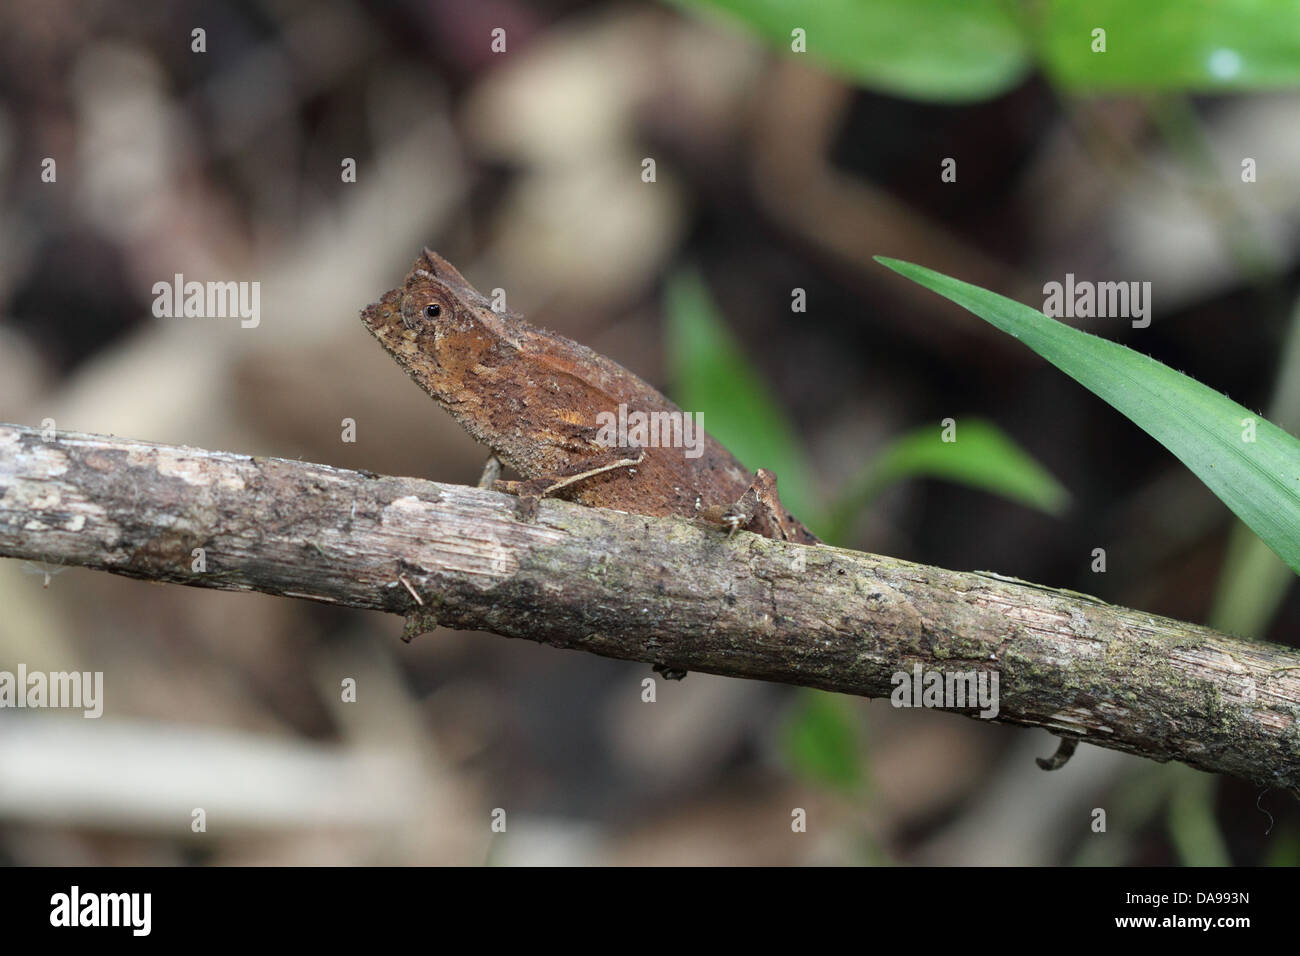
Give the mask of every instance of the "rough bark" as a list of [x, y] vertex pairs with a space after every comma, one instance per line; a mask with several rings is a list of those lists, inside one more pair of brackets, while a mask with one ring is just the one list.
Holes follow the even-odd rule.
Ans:
[[[715, 528], [682, 519], [646, 517], [547, 500], [531, 521], [519, 520], [515, 498], [483, 490], [311, 464], [63, 432], [46, 441], [38, 430], [0, 424], [0, 555], [96, 568], [139, 578], [230, 590], [249, 590], [403, 614], [422, 608], [441, 623], [680, 669], [795, 684], [869, 697], [890, 696], [895, 674], [913, 669], [998, 672], [1001, 722], [1040, 727], [1097, 745], [1296, 790], [1300, 785], [1300, 652], [988, 573], [961, 573], [828, 546], [803, 547], [743, 533], [730, 540]], [[197, 548], [203, 549], [206, 571], [193, 570]]]

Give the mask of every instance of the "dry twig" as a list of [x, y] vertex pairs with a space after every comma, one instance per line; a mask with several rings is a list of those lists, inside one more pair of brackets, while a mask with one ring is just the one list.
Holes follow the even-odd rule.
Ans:
[[2, 424], [0, 431], [0, 555], [80, 565], [146, 579], [232, 590], [249, 590], [398, 613], [419, 610], [446, 624], [681, 669], [802, 685], [864, 696], [889, 696], [894, 675], [914, 668], [998, 672], [1001, 722], [1032, 726], [1162, 761], [1172, 760], [1296, 791], [1300, 786], [1300, 651], [1231, 637], [1203, 627], [1107, 604], [1094, 598], [981, 573], [961, 573], [827, 546], [803, 547], [746, 534], [734, 537], [684, 519], [652, 518], [544, 500], [534, 522], [518, 521], [514, 499], [494, 492], [409, 478], [385, 477], [319, 465], [72, 433], [45, 442], [36, 429]]

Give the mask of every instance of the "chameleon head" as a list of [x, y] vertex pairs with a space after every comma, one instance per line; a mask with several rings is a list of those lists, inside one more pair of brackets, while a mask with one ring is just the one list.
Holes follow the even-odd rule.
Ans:
[[361, 311], [362, 322], [399, 364], [431, 393], [437, 395], [453, 383], [444, 380], [476, 362], [491, 343], [477, 315], [488, 303], [450, 263], [431, 250], [425, 249], [416, 261], [403, 286], [385, 293], [380, 300]]
[[402, 288], [392, 290], [362, 311], [361, 317], [364, 324], [391, 352], [398, 353], [405, 350], [398, 347], [403, 343], [422, 347], [426, 354], [433, 354], [437, 333], [469, 321], [471, 316], [465, 314], [467, 305], [482, 298], [453, 266], [432, 250], [425, 249], [415, 263]]

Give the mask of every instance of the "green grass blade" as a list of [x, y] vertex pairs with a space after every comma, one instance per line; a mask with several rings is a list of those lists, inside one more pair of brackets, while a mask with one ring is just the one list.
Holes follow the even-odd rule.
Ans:
[[1070, 500], [1069, 492], [1040, 463], [993, 423], [979, 418], [958, 418], [955, 427], [955, 441], [943, 442], [940, 425], [923, 426], [894, 440], [860, 471], [838, 500], [827, 525], [830, 542], [842, 542], [854, 517], [887, 487], [899, 481], [919, 477], [934, 477], [986, 491], [1055, 516], [1062, 513]]
[[668, 318], [667, 353], [672, 399], [687, 412], [702, 412], [704, 429], [732, 452], [748, 469], [767, 468], [776, 472], [781, 499], [792, 512], [811, 525], [815, 520], [808, 460], [789, 419], [722, 320], [702, 279], [695, 272], [683, 272], [672, 277], [665, 292]]
[[[1135, 422], [1189, 467], [1202, 481], [1298, 574], [1300, 570], [1300, 440], [1212, 389], [1138, 352], [1058, 322], [1023, 304], [915, 264], [879, 257], [880, 263], [947, 298], [1019, 340]], [[1255, 441], [1245, 441], [1247, 420], [1254, 422]]]

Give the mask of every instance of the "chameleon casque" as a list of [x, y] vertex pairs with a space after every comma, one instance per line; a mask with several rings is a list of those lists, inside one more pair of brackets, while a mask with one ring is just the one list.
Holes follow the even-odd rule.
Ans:
[[682, 413], [678, 407], [641, 378], [582, 344], [532, 325], [513, 312], [499, 312], [443, 257], [425, 248], [401, 288], [391, 290], [361, 312], [362, 322], [407, 373], [500, 461], [518, 471], [523, 481], [497, 481], [491, 458], [482, 484], [529, 499], [552, 495], [586, 505], [656, 516], [700, 517], [734, 530], [743, 528], [774, 539], [814, 545], [820, 541], [780, 503], [774, 474], [762, 468], [752, 476], [721, 443], [704, 433], [702, 454], [691, 459], [679, 447], [611, 448], [598, 442], [598, 413], [614, 413], [622, 403], [629, 411]]

